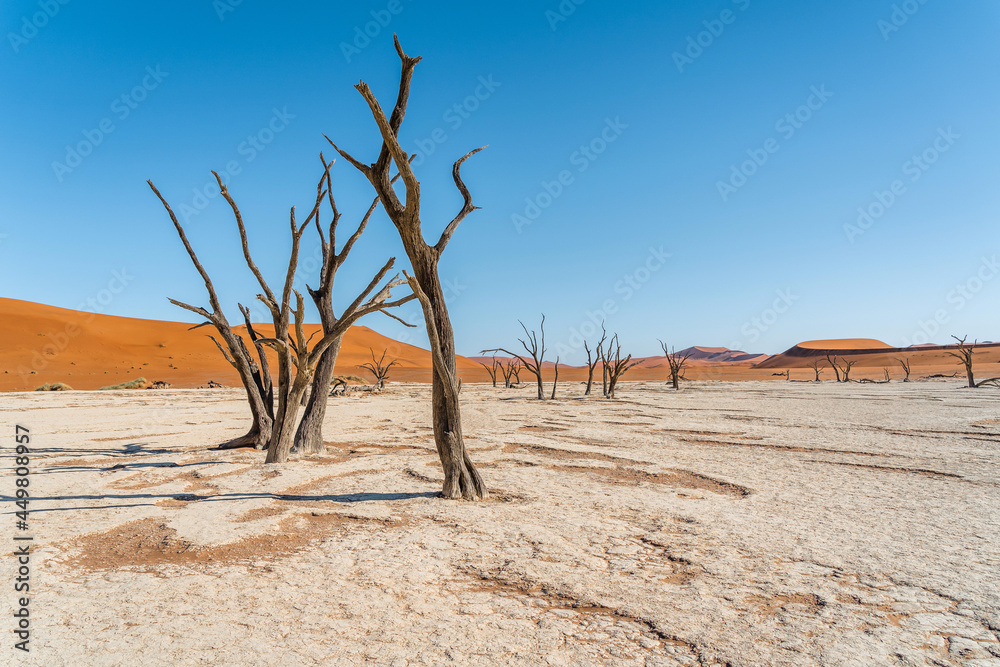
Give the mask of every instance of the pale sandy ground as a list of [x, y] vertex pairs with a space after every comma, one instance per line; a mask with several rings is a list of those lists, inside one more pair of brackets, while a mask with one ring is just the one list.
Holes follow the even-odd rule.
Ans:
[[[10, 627], [4, 627], [0, 663], [35, 665], [301, 665], [336, 664], [911, 665], [1000, 665], [1000, 409], [1000, 390], [965, 390], [952, 380], [875, 386], [795, 383], [693, 383], [677, 394], [658, 383], [625, 383], [617, 401], [581, 397], [574, 382], [555, 403], [531, 401], [532, 391], [465, 385], [463, 414], [470, 447], [495, 496], [483, 504], [436, 499], [441, 476], [429, 430], [428, 385], [394, 385], [383, 395], [330, 399], [326, 458], [264, 466], [260, 452], [208, 450], [246, 428], [240, 394], [232, 390], [0, 395], [5, 427], [12, 437], [15, 421], [31, 428], [34, 439], [32, 653], [14, 652]], [[4, 543], [14, 544], [10, 436], [3, 436]], [[14, 559], [1, 564], [3, 625], [12, 627]]]

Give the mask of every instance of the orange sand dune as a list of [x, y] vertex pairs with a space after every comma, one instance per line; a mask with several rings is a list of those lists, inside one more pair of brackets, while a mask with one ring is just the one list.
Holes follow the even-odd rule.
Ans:
[[[211, 326], [189, 331], [191, 324], [101, 315], [59, 308], [0, 297], [0, 332], [4, 341], [0, 354], [0, 391], [33, 390], [44, 383], [63, 382], [76, 389], [95, 389], [141, 377], [150, 381], [163, 380], [177, 387], [197, 387], [213, 380], [228, 386], [239, 386], [239, 377], [206, 335], [215, 333]], [[427, 350], [390, 339], [365, 327], [355, 326], [347, 333], [338, 359], [337, 374], [369, 376], [356, 365], [370, 361], [369, 347], [379, 353], [388, 348], [387, 359], [397, 359], [400, 363], [390, 371], [390, 378], [402, 381], [430, 381], [430, 356]], [[459, 371], [479, 367], [473, 362], [459, 356]], [[273, 335], [273, 327], [260, 325], [262, 335]], [[318, 330], [320, 325], [307, 325], [307, 336]]]
[[796, 347], [804, 349], [834, 350], [855, 349], [881, 349], [890, 348], [891, 346], [879, 340], [873, 339], [855, 338], [857, 339], [844, 339], [816, 340], [799, 343]]

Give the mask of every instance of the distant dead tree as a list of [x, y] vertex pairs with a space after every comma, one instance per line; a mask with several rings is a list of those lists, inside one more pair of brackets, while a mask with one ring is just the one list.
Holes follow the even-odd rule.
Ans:
[[551, 400], [555, 400], [556, 396], [556, 389], [558, 381], [559, 356], [557, 356], [554, 367], [554, 378], [551, 396]]
[[537, 378], [537, 400], [545, 400], [542, 373], [542, 366], [546, 350], [544, 338], [544, 327], [545, 315], [541, 314], [540, 335], [533, 330], [529, 332], [523, 322], [518, 321], [527, 336], [522, 339], [518, 339], [531, 359], [499, 347], [492, 350], [483, 350], [482, 353], [493, 352], [502, 352], [519, 360], [520, 364]]
[[375, 379], [374, 390], [381, 391], [384, 387], [385, 381], [388, 377], [388, 373], [391, 367], [399, 364], [398, 360], [393, 360], [386, 363], [385, 359], [388, 349], [384, 350], [380, 358], [376, 358], [373, 349], [370, 348], [372, 361], [358, 366], [358, 368], [366, 369], [374, 375]]
[[977, 383], [974, 378], [973, 363], [973, 353], [978, 341], [974, 341], [971, 345], [966, 343], [967, 336], [960, 339], [955, 335], [951, 336], [957, 341], [958, 352], [948, 352], [947, 354], [956, 358], [964, 365], [968, 381], [969, 388], [979, 388], [987, 385], [996, 386], [1000, 386], [1000, 378], [990, 378]]
[[967, 335], [960, 339], [955, 335], [951, 336], [957, 341], [958, 352], [948, 352], [947, 354], [956, 358], [964, 365], [968, 381], [968, 386], [975, 389], [976, 383], [974, 378], [973, 361], [973, 354], [976, 342], [970, 345], [966, 344]]
[[831, 368], [834, 370], [836, 378], [836, 382], [841, 382], [841, 376], [839, 368], [837, 364], [837, 357], [835, 356], [831, 357], [828, 353], [826, 359]]
[[[434, 245], [428, 245], [422, 232], [421, 211], [421, 186], [410, 165], [410, 158], [403, 149], [398, 138], [406, 112], [413, 70], [422, 58], [407, 56], [394, 35], [395, 49], [402, 63], [397, 98], [391, 114], [388, 118], [368, 85], [362, 81], [355, 86], [368, 105], [382, 139], [380, 152], [374, 164], [365, 164], [330, 142], [336, 150], [366, 177], [375, 190], [388, 216], [396, 228], [413, 270], [413, 275], [404, 274], [422, 307], [432, 356], [432, 413], [435, 442], [444, 473], [443, 496], [449, 498], [484, 499], [488, 496], [486, 486], [468, 455], [462, 432], [454, 335], [438, 270], [438, 262], [457, 227], [476, 207], [460, 173], [462, 163], [483, 148], [468, 152], [454, 163], [452, 173], [455, 184], [463, 199], [462, 208], [447, 225]], [[390, 180], [390, 163], [395, 163], [405, 187], [405, 203], [401, 201]]]
[[903, 382], [909, 382], [910, 374], [910, 360], [908, 357], [901, 359], [896, 359], [897, 363], [901, 366], [904, 371], [905, 375]]
[[822, 362], [820, 360], [816, 359], [808, 366], [813, 369], [815, 374], [815, 382], [821, 382], [820, 375], [823, 369], [821, 367]]
[[882, 384], [886, 384], [891, 382], [890, 372], [889, 372], [888, 368], [883, 368], [884, 380], [875, 380], [868, 378], [863, 378], [856, 381], [859, 383]]
[[497, 371], [502, 369], [502, 364], [494, 356], [492, 359], [490, 364], [479, 362], [479, 365], [483, 366], [486, 370], [490, 377], [494, 388], [497, 386]]
[[603, 331], [603, 322], [602, 324], [602, 336], [596, 346], [592, 357], [592, 352], [589, 348], [586, 339], [584, 342], [584, 347], [587, 354], [588, 377], [586, 386], [585, 395], [590, 395], [592, 389], [594, 372], [597, 364], [601, 361], [603, 352], [603, 347], [606, 340], [606, 332]]
[[827, 354], [826, 357], [827, 361], [834, 370], [838, 382], [846, 383], [850, 381], [849, 375], [852, 368], [857, 364], [857, 360], [852, 361], [845, 359], [842, 362], [838, 363], [838, 357]]
[[853, 361], [845, 359], [842, 364], [840, 368], [841, 374], [845, 383], [849, 382], [850, 380], [849, 376], [852, 368], [858, 362], [855, 360]]
[[630, 354], [623, 359], [621, 355], [621, 346], [616, 333], [608, 343], [604, 354], [608, 371], [608, 389], [606, 397], [610, 399], [614, 399], [618, 382], [627, 371], [640, 363], [638, 361], [632, 363]]
[[679, 390], [679, 382], [683, 377], [683, 369], [691, 355], [691, 353], [684, 354], [683, 352], [679, 353], [674, 350], [668, 348], [668, 345], [661, 340], [660, 344], [669, 365], [672, 386], [675, 390]]
[[499, 363], [498, 367], [504, 379], [505, 384], [505, 388], [510, 388], [519, 382], [518, 374], [520, 367], [520, 361], [517, 359], [510, 359], [505, 362]]

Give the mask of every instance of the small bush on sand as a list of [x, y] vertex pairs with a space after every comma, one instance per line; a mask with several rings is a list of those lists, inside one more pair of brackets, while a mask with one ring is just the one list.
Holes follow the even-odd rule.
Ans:
[[148, 382], [143, 376], [134, 380], [110, 386], [101, 387], [100, 390], [116, 390], [137, 389], [141, 389], [145, 388]]
[[65, 383], [57, 382], [55, 383], [48, 383], [44, 384], [36, 389], [35, 391], [68, 391], [73, 389]]

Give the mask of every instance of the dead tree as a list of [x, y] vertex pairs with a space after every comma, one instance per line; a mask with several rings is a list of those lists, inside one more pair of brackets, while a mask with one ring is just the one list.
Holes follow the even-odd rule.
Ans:
[[842, 382], [846, 383], [850, 382], [850, 373], [853, 366], [857, 364], [857, 360], [853, 360], [853, 361], [845, 359], [840, 367], [840, 375], [843, 377]]
[[251, 355], [242, 337], [234, 333], [223, 311], [213, 284], [206, 270], [200, 262], [183, 229], [170, 206], [150, 179], [148, 184], [166, 210], [192, 262], [202, 278], [209, 296], [211, 311], [172, 299], [167, 299], [175, 305], [204, 317], [208, 321], [196, 327], [209, 323], [215, 328], [225, 345], [220, 344], [214, 337], [210, 337], [239, 375], [247, 395], [252, 417], [252, 426], [246, 434], [220, 445], [222, 449], [245, 447], [264, 449], [270, 441], [274, 418], [273, 400], [274, 396], [267, 359], [260, 341], [250, 322], [249, 311], [240, 304], [240, 309], [244, 316], [248, 333], [257, 352], [259, 361]]
[[485, 350], [481, 353], [492, 352], [502, 352], [518, 359], [521, 365], [536, 377], [537, 385], [537, 400], [545, 400], [542, 372], [542, 366], [546, 350], [544, 339], [544, 325], [545, 317], [543, 313], [540, 326], [540, 335], [533, 331], [529, 332], [523, 322], [519, 322], [526, 335], [526, 339], [518, 339], [526, 351], [530, 355], [530, 359], [502, 348], [498, 348], [491, 350]]
[[478, 363], [485, 368], [491, 379], [494, 389], [497, 385], [497, 371], [502, 369], [502, 365], [494, 356], [489, 365], [481, 362]]
[[[423, 235], [420, 216], [421, 196], [420, 184], [398, 139], [400, 128], [405, 116], [413, 71], [421, 58], [405, 55], [398, 39], [394, 37], [396, 51], [402, 63], [397, 98], [392, 114], [387, 117], [368, 85], [362, 81], [355, 86], [368, 105], [383, 141], [375, 163], [365, 164], [330, 142], [338, 152], [362, 173], [373, 186], [388, 216], [396, 228], [413, 270], [413, 275], [404, 274], [422, 306], [432, 357], [432, 413], [436, 447], [444, 470], [443, 497], [450, 498], [482, 499], [488, 496], [484, 482], [467, 454], [462, 432], [454, 336], [438, 271], [439, 259], [459, 224], [475, 209], [471, 195], [460, 175], [461, 164], [481, 148], [469, 152], [454, 163], [452, 172], [455, 184], [463, 199], [463, 207], [447, 225], [434, 245], [429, 245]], [[400, 199], [390, 181], [390, 163], [395, 163], [405, 187], [405, 205]]]
[[511, 386], [520, 385], [520, 381], [519, 374], [521, 369], [523, 368], [521, 364], [519, 359], [511, 360], [512, 367], [511, 372], [513, 377], [513, 381]]
[[964, 365], [967, 376], [969, 388], [974, 388], [977, 386], [974, 378], [973, 363], [973, 354], [976, 342], [970, 345], [966, 344], [967, 335], [960, 339], [955, 335], [951, 336], [957, 341], [958, 352], [948, 352], [947, 354], [956, 358]]
[[318, 214], [314, 219], [321, 246], [321, 262], [319, 283], [317, 289], [305, 285], [319, 313], [324, 335], [336, 338], [321, 356], [316, 366], [304, 413], [296, 433], [293, 451], [308, 454], [318, 454], [324, 451], [322, 428], [326, 413], [331, 382], [343, 337], [352, 325], [368, 314], [380, 312], [400, 322], [405, 326], [413, 326], [388, 311], [415, 298], [413, 293], [395, 301], [387, 301], [391, 296], [391, 289], [407, 283], [394, 275], [384, 286], [378, 287], [394, 264], [395, 258], [390, 258], [376, 274], [363, 291], [337, 317], [333, 305], [333, 288], [337, 272], [344, 263], [356, 242], [363, 233], [379, 202], [378, 197], [373, 200], [355, 231], [350, 235], [338, 253], [336, 249], [336, 232], [341, 216], [332, 191], [332, 180], [322, 152], [320, 156], [326, 175], [325, 190], [331, 220], [325, 233]]
[[614, 399], [617, 385], [621, 377], [630, 369], [639, 364], [639, 361], [631, 362], [631, 355], [627, 355], [623, 360], [621, 356], [621, 347], [616, 333], [608, 343], [605, 353], [605, 357], [608, 370], [608, 390], [606, 397], [610, 399]]
[[588, 359], [587, 363], [588, 367], [588, 376], [585, 395], [590, 395], [592, 389], [594, 372], [597, 364], [600, 361], [603, 348], [606, 338], [606, 332], [605, 332], [595, 348], [595, 353], [592, 358], [592, 353], [585, 340], [584, 345]]
[[516, 375], [519, 373], [520, 363], [518, 359], [511, 359], [507, 361], [498, 363], [498, 367], [504, 379], [505, 384], [505, 388], [510, 388], [520, 382]]
[[815, 374], [815, 382], [821, 382], [820, 375], [823, 369], [821, 367], [821, 360], [816, 359], [808, 366], [813, 369]]
[[382, 356], [376, 359], [373, 349], [370, 348], [372, 358], [372, 362], [359, 365], [358, 368], [362, 368], [367, 370], [375, 376], [374, 391], [381, 391], [384, 387], [385, 380], [388, 378], [388, 372], [391, 367], [399, 364], [398, 360], [393, 360], [385, 364], [385, 357], [388, 350], [384, 350]]
[[904, 371], [905, 375], [903, 382], [909, 382], [910, 374], [910, 360], [908, 357], [901, 359], [896, 359], [897, 363], [901, 366]]
[[669, 349], [666, 343], [659, 341], [662, 349], [669, 365], [672, 386], [675, 390], [679, 390], [679, 382], [683, 377], [683, 369], [692, 353], [683, 354]]
[[837, 364], [837, 357], [835, 356], [831, 357], [828, 353], [826, 359], [832, 369], [834, 370], [836, 378], [836, 382], [840, 383], [842, 381], [841, 378], [840, 370]]
[[558, 381], [559, 356], [557, 356], [554, 367], [554, 378], [551, 396], [551, 400], [555, 400], [556, 396], [556, 389]]

